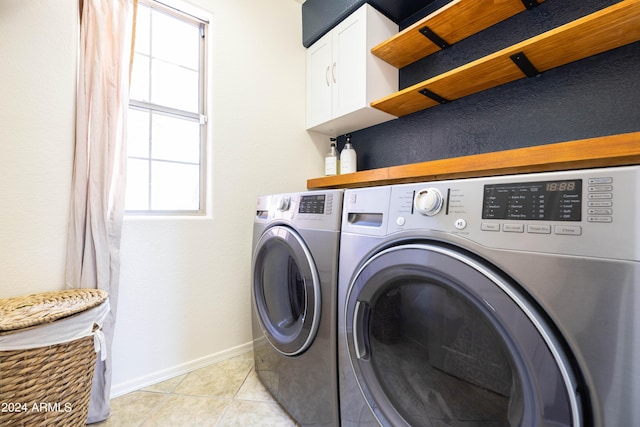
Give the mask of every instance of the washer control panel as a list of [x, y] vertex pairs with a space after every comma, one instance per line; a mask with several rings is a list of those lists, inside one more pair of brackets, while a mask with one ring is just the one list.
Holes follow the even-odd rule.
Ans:
[[640, 260], [640, 166], [606, 168], [444, 181], [391, 186], [386, 234], [419, 229], [442, 231], [462, 237], [488, 247], [505, 249]]

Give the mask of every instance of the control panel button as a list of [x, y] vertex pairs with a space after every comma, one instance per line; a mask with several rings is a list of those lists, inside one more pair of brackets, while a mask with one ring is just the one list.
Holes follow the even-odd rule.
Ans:
[[406, 221], [405, 222], [405, 218], [401, 216], [399, 216], [396, 220], [396, 224], [399, 226], [404, 226]]
[[456, 220], [454, 224], [456, 229], [461, 230], [462, 230], [467, 227], [467, 223], [465, 219], [460, 218]]
[[611, 185], [594, 185], [588, 187], [588, 191], [591, 192], [609, 192], [613, 190], [613, 186]]
[[589, 184], [612, 184], [613, 182], [613, 178], [611, 177], [602, 177], [598, 178], [589, 178], [588, 181]]
[[481, 230], [486, 231], [493, 231], [495, 232], [500, 231], [500, 224], [496, 223], [487, 223], [483, 222], [482, 224], [481, 222]]
[[524, 233], [524, 224], [504, 224], [502, 228], [504, 232]]
[[588, 222], [599, 223], [612, 223], [613, 221], [611, 216], [589, 216], [587, 220]]
[[528, 233], [537, 234], [551, 234], [551, 226], [547, 225], [535, 224], [529, 224], [527, 227], [527, 231]]
[[554, 233], [558, 235], [574, 235], [578, 236], [582, 234], [582, 228], [579, 226], [557, 225], [554, 229]]
[[608, 201], [589, 201], [588, 204], [589, 207], [611, 207], [613, 206], [613, 202], [610, 200], [606, 200]]
[[613, 214], [613, 210], [609, 208], [589, 208], [588, 210], [588, 214], [593, 215], [611, 215]]

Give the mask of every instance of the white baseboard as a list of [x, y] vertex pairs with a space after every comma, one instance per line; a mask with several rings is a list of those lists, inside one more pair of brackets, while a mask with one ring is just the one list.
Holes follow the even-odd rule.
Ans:
[[172, 378], [212, 364], [218, 362], [243, 354], [252, 350], [253, 346], [252, 341], [244, 344], [213, 354], [197, 359], [141, 377], [117, 384], [112, 384], [110, 398], [114, 398]]

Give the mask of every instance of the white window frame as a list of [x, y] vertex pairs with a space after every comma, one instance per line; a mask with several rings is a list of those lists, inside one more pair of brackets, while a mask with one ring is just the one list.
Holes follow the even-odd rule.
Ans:
[[[125, 216], [204, 216], [207, 212], [207, 188], [208, 164], [207, 160], [208, 122], [209, 122], [207, 113], [209, 101], [208, 82], [208, 31], [209, 21], [204, 13], [201, 13], [186, 3], [175, 1], [139, 0], [139, 4], [155, 9], [162, 13], [190, 22], [199, 27], [200, 35], [199, 104], [197, 113], [184, 111], [165, 106], [137, 100], [130, 99], [128, 108], [175, 117], [190, 119], [199, 123], [200, 133], [199, 192], [199, 208], [191, 210], [169, 210], [151, 209], [151, 189], [152, 183], [150, 179], [147, 195], [149, 199], [149, 210], [125, 210]], [[152, 161], [151, 152], [148, 157], [130, 157]], [[178, 161], [166, 161], [170, 163], [182, 163]], [[148, 173], [151, 174], [151, 166]]]

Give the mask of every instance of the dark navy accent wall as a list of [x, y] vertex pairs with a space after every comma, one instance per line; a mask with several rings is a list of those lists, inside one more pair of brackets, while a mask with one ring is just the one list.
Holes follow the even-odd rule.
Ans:
[[354, 11], [361, 5], [365, 3], [365, 0], [333, 0], [329, 1], [307, 0], [302, 6], [302, 38], [303, 46], [308, 48], [323, 35]]
[[[640, 42], [631, 44], [548, 71], [538, 76], [517, 81], [385, 123], [352, 133], [352, 142], [358, 154], [358, 169], [363, 170], [446, 158], [630, 132], [640, 131]], [[614, 0], [547, 0], [539, 6], [515, 16], [459, 43], [400, 70], [401, 89], [414, 84], [616, 3]], [[344, 137], [339, 137], [339, 149], [344, 143]], [[403, 22], [400, 26], [407, 26], [412, 22]], [[413, 16], [413, 22], [422, 16]]]
[[423, 9], [434, 0], [306, 0], [302, 7], [303, 32], [302, 37], [304, 47], [309, 47], [323, 35], [345, 18], [365, 3], [369, 3], [385, 15], [390, 19], [399, 24], [406, 20]]

